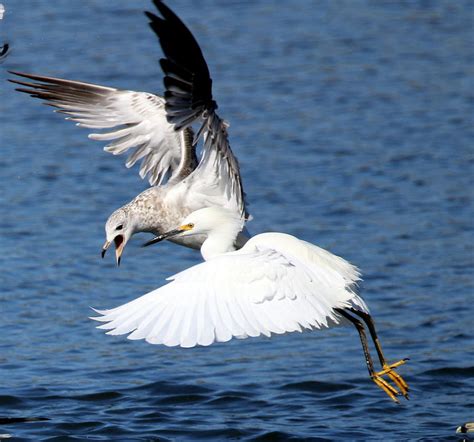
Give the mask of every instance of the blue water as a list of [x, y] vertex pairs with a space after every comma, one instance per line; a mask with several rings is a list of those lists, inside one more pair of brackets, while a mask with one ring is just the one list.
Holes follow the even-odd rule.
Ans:
[[13, 48], [0, 73], [1, 219], [0, 418], [45, 417], [46, 421], [0, 425], [0, 434], [9, 433], [17, 440], [87, 440], [153, 441], [230, 440], [262, 441], [345, 440], [456, 440], [455, 427], [474, 418], [473, 265], [473, 159], [474, 63], [473, 4], [469, 1], [237, 1], [217, 0], [169, 2], [199, 39], [212, 73], [220, 115], [231, 122], [231, 143], [240, 162], [253, 220], [248, 229], [255, 233], [271, 230], [287, 232], [316, 243], [360, 266], [365, 276], [361, 291], [374, 315], [388, 359], [411, 358], [400, 370], [411, 386], [411, 400], [395, 406], [368, 378], [356, 331], [348, 328], [218, 344], [207, 348], [171, 349], [104, 335], [88, 318], [91, 305], [108, 309], [162, 285], [164, 278], [201, 260], [198, 253], [168, 243], [144, 250], [139, 247], [147, 235], [136, 237], [127, 247], [121, 268], [115, 268], [112, 257], [100, 260], [104, 223], [110, 213], [146, 187], [135, 172], [124, 168], [122, 159], [103, 153], [101, 144], [87, 140], [85, 130], [78, 129], [5, 82], [9, 69], [88, 81], [130, 89], [161, 92], [160, 51], [142, 13], [150, 2], [50, 1], [2, 0], [8, 10], [0, 27], [0, 42], [7, 40]]

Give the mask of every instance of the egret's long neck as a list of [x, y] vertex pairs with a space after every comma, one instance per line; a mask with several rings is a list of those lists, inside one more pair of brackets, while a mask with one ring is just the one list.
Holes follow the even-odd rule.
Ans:
[[201, 254], [206, 261], [218, 255], [236, 250], [235, 245], [235, 240], [239, 232], [241, 227], [240, 225], [231, 223], [231, 224], [222, 225], [208, 233], [208, 237], [201, 246]]

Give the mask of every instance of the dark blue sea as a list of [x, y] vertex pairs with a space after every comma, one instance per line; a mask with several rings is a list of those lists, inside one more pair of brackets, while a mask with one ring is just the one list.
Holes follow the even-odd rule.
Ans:
[[[369, 380], [356, 330], [348, 328], [241, 341], [191, 349], [168, 348], [106, 335], [89, 319], [91, 306], [108, 309], [160, 286], [166, 277], [202, 260], [198, 252], [167, 243], [144, 250], [139, 245], [150, 236], [140, 234], [127, 246], [120, 269], [115, 266], [112, 254], [100, 260], [107, 215], [147, 187], [135, 170], [126, 170], [123, 159], [103, 152], [101, 143], [88, 140], [87, 133], [6, 83], [8, 69], [81, 80], [128, 89], [162, 93], [161, 52], [142, 12], [152, 7], [149, 1], [52, 0], [48, 1], [2, 0], [7, 10], [0, 24], [0, 43], [8, 41], [12, 51], [0, 68], [0, 175], [1, 179], [0, 256], [0, 439], [10, 436], [14, 441], [227, 441], [382, 441], [457, 441], [456, 426], [474, 420], [474, 357], [473, 220], [474, 4], [470, 1], [273, 0], [245, 1], [231, 0], [167, 1], [195, 34], [208, 61], [220, 116], [230, 121], [231, 144], [240, 161], [244, 184], [254, 219], [248, 226], [250, 232], [281, 231], [309, 240], [360, 266], [365, 278], [360, 291], [372, 310], [387, 357], [393, 361], [409, 356], [410, 362], [399, 370], [411, 385], [411, 398], [397, 406]], [[16, 422], [25, 418], [47, 418], [30, 422]]]

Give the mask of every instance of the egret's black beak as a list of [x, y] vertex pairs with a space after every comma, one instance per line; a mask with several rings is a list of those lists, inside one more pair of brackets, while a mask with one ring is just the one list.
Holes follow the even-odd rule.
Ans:
[[185, 230], [180, 227], [180, 228], [172, 230], [166, 233], [162, 234], [143, 244], [142, 247], [146, 247], [162, 241], [169, 238], [177, 235], [183, 232]]

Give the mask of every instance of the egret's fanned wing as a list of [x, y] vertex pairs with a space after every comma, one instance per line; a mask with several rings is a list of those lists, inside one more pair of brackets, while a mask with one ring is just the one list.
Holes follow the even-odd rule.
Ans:
[[317, 279], [332, 293], [332, 298], [341, 301], [345, 301], [349, 302], [350, 306], [362, 312], [369, 313], [369, 309], [364, 301], [357, 293], [357, 287], [360, 280], [361, 282], [361, 275], [358, 268], [339, 256], [335, 255], [330, 252], [315, 245], [285, 233], [267, 232], [258, 235], [250, 239], [248, 243], [248, 247], [252, 246], [272, 248], [283, 253], [291, 259], [296, 255], [296, 259], [309, 268], [315, 274]]
[[189, 127], [194, 123], [201, 125], [194, 139], [195, 144], [202, 134], [204, 141], [204, 152], [198, 168], [183, 182], [183, 188], [178, 191], [189, 196], [189, 201], [202, 207], [206, 205], [219, 205], [246, 215], [245, 200], [238, 163], [230, 147], [227, 134], [228, 124], [219, 118], [215, 112], [217, 105], [212, 96], [212, 82], [208, 67], [198, 44], [189, 30], [175, 14], [159, 0], [153, 1], [162, 17], [146, 11], [150, 21], [150, 26], [157, 35], [165, 56], [159, 62], [165, 74], [164, 82], [167, 118], [178, 130]]
[[91, 139], [110, 142], [104, 149], [116, 156], [132, 149], [126, 163], [126, 167], [131, 167], [141, 159], [140, 176], [144, 179], [147, 175], [151, 185], [161, 184], [164, 179], [177, 177], [181, 179], [195, 169], [197, 162], [190, 129], [183, 132], [176, 132], [166, 118], [165, 101], [162, 97], [148, 93], [123, 90], [81, 82], [16, 72], [11, 73], [34, 81], [9, 80], [22, 86], [18, 91], [28, 93], [33, 97], [45, 100], [47, 104], [57, 108], [57, 112], [67, 115], [66, 119], [76, 122], [78, 126], [94, 129], [107, 129], [102, 133], [93, 133], [89, 135]]
[[315, 272], [303, 263], [273, 249], [253, 247], [251, 252], [245, 251], [250, 248], [246, 246], [242, 250], [219, 256], [188, 269], [172, 277], [170, 283], [126, 304], [110, 310], [96, 311], [103, 316], [93, 318], [107, 323], [98, 327], [108, 330], [108, 334], [117, 335], [131, 333], [128, 339], [146, 339], [148, 343], [187, 347], [227, 341], [234, 337], [241, 338], [282, 333], [327, 327], [341, 321], [333, 309], [349, 306], [350, 292], [343, 300], [326, 281], [327, 274], [323, 270]]

